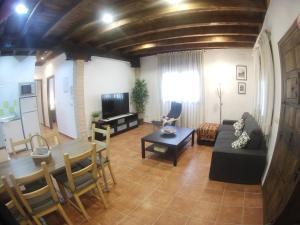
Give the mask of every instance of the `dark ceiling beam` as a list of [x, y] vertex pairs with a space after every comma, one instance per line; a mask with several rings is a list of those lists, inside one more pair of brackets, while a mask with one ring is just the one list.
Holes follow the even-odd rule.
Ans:
[[26, 35], [29, 28], [31, 24], [33, 16], [34, 16], [38, 9], [41, 4], [44, 0], [39, 0], [35, 5], [31, 11], [24, 25], [23, 29], [21, 33], [21, 37], [22, 37]]
[[125, 48], [121, 50], [122, 54], [126, 55], [126, 54], [138, 51], [149, 48], [152, 46], [155, 48], [163, 47], [168, 46], [172, 46], [196, 44], [200, 44], [221, 43], [252, 43], [254, 44], [256, 40], [256, 36], [252, 36], [240, 35], [241, 36], [233, 35], [223, 35], [221, 36], [214, 36], [194, 37], [174, 38], [175, 39], [164, 40], [156, 42], [149, 44], [138, 45], [130, 47]]
[[158, 48], [146, 49], [139, 51], [135, 52], [129, 55], [132, 57], [140, 57], [153, 55], [170, 52], [184, 51], [191, 50], [213, 49], [234, 48], [253, 48], [254, 44], [255, 43], [243, 43], [231, 42], [233, 43], [227, 42], [229, 43], [209, 43], [191, 44], [185, 45], [167, 46], [163, 46]]
[[65, 7], [63, 11], [57, 15], [55, 19], [54, 19], [52, 24], [50, 24], [50, 26], [45, 29], [45, 33], [41, 35], [41, 39], [44, 39], [50, 35], [51, 35], [51, 33], [55, 31], [55, 30], [59, 25], [62, 20], [72, 13], [72, 11], [84, 0], [72, 0], [72, 3], [67, 7]]
[[95, 40], [90, 42], [94, 45], [100, 47], [104, 45], [130, 39], [128, 38], [137, 38], [143, 36], [148, 36], [160, 32], [167, 32], [171, 31], [174, 32], [177, 30], [183, 29], [194, 28], [199, 30], [203, 27], [204, 31], [208, 27], [244, 26], [245, 27], [258, 28], [262, 23], [264, 14], [258, 13], [245, 14], [241, 13], [225, 13], [216, 12], [212, 13], [208, 13], [186, 14], [178, 16], [163, 18], [153, 22], [149, 23], [145, 23], [133, 26], [128, 26], [123, 28], [122, 30], [118, 29], [114, 31], [101, 34], [92, 34], [92, 36]]
[[107, 49], [116, 50], [122, 48], [149, 43], [165, 40], [176, 39], [174, 38], [195, 37], [200, 37], [221, 35], [237, 35], [235, 36], [244, 35], [257, 37], [259, 32], [258, 27], [252, 26], [254, 27], [246, 26], [208, 26], [206, 27], [197, 27], [174, 30], [159, 32], [149, 35], [140, 36], [138, 37], [130, 36], [124, 40], [121, 38], [118, 42], [118, 40], [111, 41], [108, 45], [104, 43], [97, 46], [97, 48], [105, 47]]
[[256, 1], [246, 0], [242, 1], [234, 0], [225, 0], [209, 1], [197, 1], [189, 3], [185, 3], [179, 8], [173, 6], [153, 8], [148, 10], [143, 10], [138, 13], [135, 13], [130, 17], [121, 18], [113, 23], [102, 27], [99, 23], [94, 26], [88, 27], [90, 28], [86, 30], [82, 28], [80, 33], [85, 33], [81, 43], [87, 42], [93, 39], [92, 34], [99, 34], [117, 29], [121, 29], [126, 26], [129, 25], [145, 23], [148, 21], [153, 21], [158, 19], [181, 14], [201, 13], [218, 12], [244, 12], [265, 13], [266, 9], [264, 3], [261, 1]]

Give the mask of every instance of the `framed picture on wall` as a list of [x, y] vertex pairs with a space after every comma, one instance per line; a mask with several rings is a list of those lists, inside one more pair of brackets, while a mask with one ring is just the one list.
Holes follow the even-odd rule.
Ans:
[[244, 94], [246, 94], [246, 83], [244, 82], [238, 82], [238, 93], [239, 95]]
[[236, 68], [236, 80], [247, 80], [247, 66], [243, 65], [237, 65]]

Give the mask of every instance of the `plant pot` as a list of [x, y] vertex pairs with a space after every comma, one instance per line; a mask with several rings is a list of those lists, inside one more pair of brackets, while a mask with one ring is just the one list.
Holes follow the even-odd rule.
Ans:
[[93, 117], [93, 122], [98, 122], [100, 118], [101, 117]]
[[138, 124], [141, 125], [144, 123], [144, 119], [142, 118], [138, 118]]

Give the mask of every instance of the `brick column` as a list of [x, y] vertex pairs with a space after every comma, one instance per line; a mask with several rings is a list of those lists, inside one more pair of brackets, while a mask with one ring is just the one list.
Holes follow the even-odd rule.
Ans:
[[82, 60], [75, 60], [74, 63], [74, 97], [75, 111], [75, 115], [77, 123], [78, 138], [85, 140], [87, 140], [88, 136], [85, 113], [84, 92], [84, 61]]

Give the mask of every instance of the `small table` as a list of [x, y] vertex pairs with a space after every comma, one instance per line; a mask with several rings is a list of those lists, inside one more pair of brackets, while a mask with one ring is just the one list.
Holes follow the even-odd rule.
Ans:
[[[170, 151], [171, 151], [173, 155], [173, 165], [177, 167], [177, 160], [180, 153], [184, 146], [191, 140], [192, 147], [194, 144], [194, 133], [195, 133], [194, 129], [187, 128], [183, 128], [175, 127], [176, 131], [176, 133], [172, 135], [164, 135], [160, 130], [154, 132], [149, 135], [146, 136], [141, 139], [142, 153], [142, 158], [145, 158], [145, 153], [146, 151], [155, 152], [154, 149], [154, 144], [156, 144], [167, 147], [169, 152]], [[145, 148], [145, 142], [153, 143], [149, 147]]]

